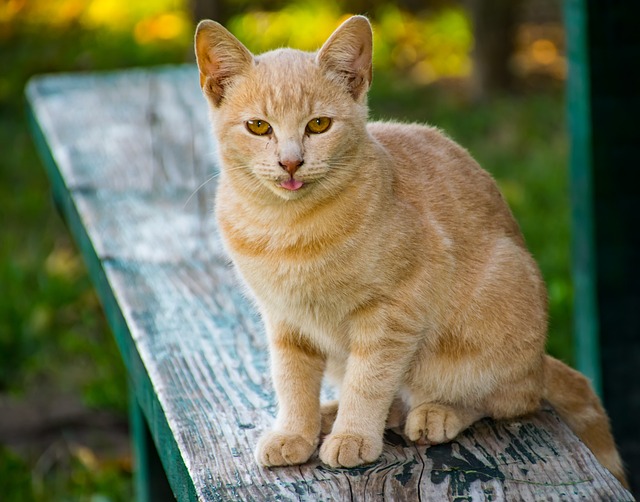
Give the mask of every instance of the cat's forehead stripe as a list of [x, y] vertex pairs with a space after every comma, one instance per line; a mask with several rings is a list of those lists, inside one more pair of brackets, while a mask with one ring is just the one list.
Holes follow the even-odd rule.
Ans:
[[253, 68], [260, 92], [256, 97], [262, 100], [260, 104], [265, 116], [283, 117], [289, 115], [294, 111], [298, 114], [310, 115], [319, 108], [323, 108], [329, 104], [324, 86], [318, 85], [321, 78], [319, 69], [315, 62], [314, 54], [288, 49], [279, 49], [257, 57], [256, 62], [260, 65]]

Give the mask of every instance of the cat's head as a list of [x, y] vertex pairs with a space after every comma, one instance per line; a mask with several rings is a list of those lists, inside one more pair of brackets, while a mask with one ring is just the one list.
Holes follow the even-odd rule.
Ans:
[[366, 128], [367, 111], [366, 96], [372, 77], [372, 33], [368, 19], [355, 15], [343, 23], [331, 36], [317, 53], [308, 53], [292, 49], [280, 49], [257, 56], [252, 55], [240, 41], [219, 24], [209, 20], [203, 21], [197, 27], [195, 45], [202, 89], [210, 104], [214, 126], [225, 174], [236, 187], [258, 196], [276, 196], [280, 199], [293, 200], [312, 194], [316, 196], [336, 191], [353, 177], [359, 148], [367, 137]]

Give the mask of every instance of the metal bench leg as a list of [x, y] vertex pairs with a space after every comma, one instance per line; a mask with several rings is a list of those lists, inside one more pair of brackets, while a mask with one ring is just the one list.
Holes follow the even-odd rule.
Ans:
[[147, 422], [133, 390], [130, 385], [129, 391], [130, 411], [130, 419], [134, 460], [134, 479], [135, 497], [138, 502], [175, 502], [175, 498], [171, 489], [151, 435]]

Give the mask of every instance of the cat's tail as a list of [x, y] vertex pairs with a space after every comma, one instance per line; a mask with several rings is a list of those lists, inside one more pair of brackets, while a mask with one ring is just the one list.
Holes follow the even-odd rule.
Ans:
[[574, 432], [594, 454], [598, 461], [612, 473], [625, 487], [629, 487], [624, 471], [623, 465], [612, 435], [608, 417], [599, 399], [585, 376], [556, 359], [547, 355], [545, 359], [545, 397]]

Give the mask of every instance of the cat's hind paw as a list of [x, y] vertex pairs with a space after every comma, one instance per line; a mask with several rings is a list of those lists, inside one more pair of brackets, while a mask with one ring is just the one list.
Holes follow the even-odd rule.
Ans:
[[326, 437], [320, 449], [320, 457], [321, 461], [333, 468], [344, 467], [354, 467], [373, 462], [378, 459], [382, 451], [382, 438], [377, 438], [355, 434], [342, 433], [340, 434], [332, 434]]
[[258, 442], [255, 453], [255, 457], [258, 463], [266, 467], [276, 466], [295, 465], [305, 463], [311, 456], [317, 448], [318, 440], [311, 442], [305, 439], [300, 435], [276, 431], [271, 431], [264, 434]]
[[420, 444], [437, 444], [449, 442], [483, 415], [475, 410], [456, 408], [449, 406], [432, 403], [426, 403], [411, 409], [407, 417], [405, 427], [405, 433], [408, 438]]

